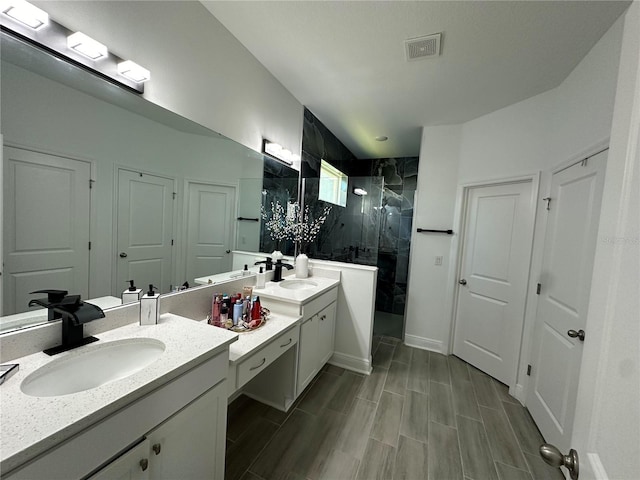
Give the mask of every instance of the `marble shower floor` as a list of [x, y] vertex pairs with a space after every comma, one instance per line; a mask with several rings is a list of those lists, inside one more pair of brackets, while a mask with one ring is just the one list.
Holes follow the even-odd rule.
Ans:
[[226, 480], [317, 480], [368, 479], [445, 480], [453, 479], [468, 480], [564, 480], [560, 471], [546, 465], [536, 452], [543, 439], [525, 408], [509, 395], [505, 386], [454, 356], [447, 356], [408, 347], [391, 337], [374, 337], [373, 374], [365, 376], [327, 365], [300, 397], [294, 407], [286, 414], [241, 395], [229, 407], [227, 446]]

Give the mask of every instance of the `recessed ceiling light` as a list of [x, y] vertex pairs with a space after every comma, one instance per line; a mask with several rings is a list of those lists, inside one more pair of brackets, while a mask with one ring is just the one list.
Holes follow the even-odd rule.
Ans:
[[86, 35], [81, 32], [77, 32], [67, 37], [67, 46], [78, 53], [92, 60], [97, 60], [108, 57], [108, 50], [106, 46]]
[[1, 2], [2, 13], [8, 16], [14, 20], [35, 30], [37, 30], [49, 23], [49, 17], [46, 12], [23, 0], [12, 0], [5, 2]]
[[375, 139], [376, 141], [383, 142], [388, 140], [388, 137], [383, 135], [379, 135], [381, 136], [376, 136]]

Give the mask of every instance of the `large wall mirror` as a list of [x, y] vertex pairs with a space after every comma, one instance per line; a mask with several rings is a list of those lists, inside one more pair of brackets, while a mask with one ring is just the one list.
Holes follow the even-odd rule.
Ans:
[[[260, 208], [266, 200], [263, 155], [169, 111], [3, 32], [2, 37], [1, 95], [3, 147], [3, 316], [27, 311], [32, 290], [55, 288], [82, 295], [82, 299], [119, 295], [133, 278], [140, 288], [152, 283], [163, 293], [197, 277], [230, 270], [230, 250], [259, 251], [261, 244]], [[287, 186], [299, 173], [284, 168]], [[297, 189], [289, 194], [296, 198]]]

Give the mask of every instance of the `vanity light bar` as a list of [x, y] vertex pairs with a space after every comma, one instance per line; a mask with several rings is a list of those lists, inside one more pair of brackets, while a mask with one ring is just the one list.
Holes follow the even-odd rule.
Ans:
[[23, 0], [2, 0], [0, 3], [0, 7], [3, 14], [18, 22], [23, 25], [35, 30], [37, 30], [45, 26], [49, 23], [49, 16], [46, 12], [35, 6]]
[[2, 34], [12, 37], [13, 41], [26, 42], [44, 50], [58, 58], [92, 73], [105, 80], [139, 94], [144, 94], [144, 82], [150, 79], [150, 71], [135, 63], [116, 56], [108, 50], [107, 46], [81, 32], [74, 32], [49, 17], [47, 13], [24, 0], [0, 0], [0, 27]]
[[291, 152], [287, 149], [285, 149], [280, 145], [274, 142], [272, 142], [266, 139], [263, 139], [263, 147], [262, 151], [286, 164], [291, 165], [295, 162], [300, 161], [300, 156]]
[[118, 64], [117, 69], [119, 74], [135, 82], [140, 83], [148, 81], [150, 78], [150, 71], [144, 68], [132, 61], [128, 60]]
[[92, 60], [99, 60], [108, 57], [108, 50], [106, 46], [81, 32], [77, 32], [67, 37], [67, 47]]

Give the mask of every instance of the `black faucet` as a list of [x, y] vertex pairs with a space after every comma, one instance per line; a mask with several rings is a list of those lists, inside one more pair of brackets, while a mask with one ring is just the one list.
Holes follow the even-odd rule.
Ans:
[[266, 260], [254, 262], [256, 263], [253, 265], [265, 264], [265, 271], [269, 271], [273, 269], [273, 262], [271, 257], [267, 257]]
[[289, 270], [293, 269], [293, 266], [289, 264], [285, 263], [283, 263], [279, 258], [276, 262], [275, 267], [273, 282], [279, 282], [283, 280], [284, 280], [282, 276], [282, 268], [284, 267], [288, 269]]
[[43, 304], [43, 299], [34, 299], [29, 302], [29, 306], [36, 305], [40, 305], [49, 309], [49, 311], [59, 315], [62, 320], [62, 343], [58, 346], [44, 350], [44, 354], [53, 355], [66, 351], [97, 341], [98, 339], [92, 336], [84, 337], [83, 330], [83, 325], [94, 320], [106, 317], [101, 308], [95, 305], [81, 301], [80, 295], [69, 295], [62, 298], [59, 302], [55, 303]]
[[[28, 304], [29, 307], [36, 305], [42, 306], [46, 308], [50, 305], [59, 303], [68, 293], [68, 291], [64, 290], [44, 289], [46, 290], [39, 290], [29, 293], [34, 294], [40, 293], [47, 294], [47, 298], [35, 299], [31, 300]], [[51, 309], [48, 309], [48, 321], [56, 320], [62, 318], [61, 314], [58, 313]]]

